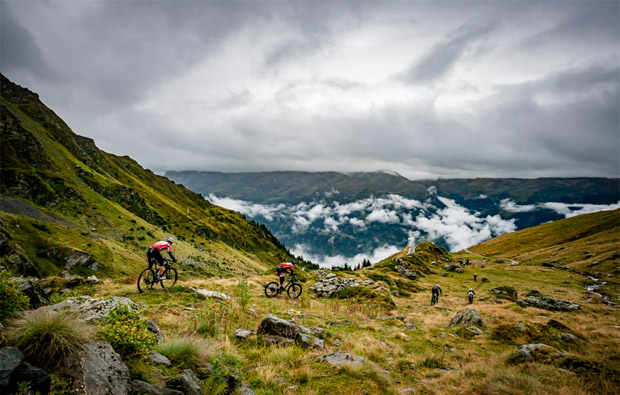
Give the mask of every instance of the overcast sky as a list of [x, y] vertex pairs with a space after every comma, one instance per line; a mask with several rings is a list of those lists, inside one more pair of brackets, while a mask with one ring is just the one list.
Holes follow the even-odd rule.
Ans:
[[99, 148], [112, 153], [129, 156], [156, 172], [171, 170], [258, 171], [278, 170], [395, 171], [409, 178], [584, 176], [620, 177], [620, 10], [618, 1], [433, 1], [108, 1], [0, 1], [0, 71], [12, 80], [34, 91], [78, 134], [93, 138]]

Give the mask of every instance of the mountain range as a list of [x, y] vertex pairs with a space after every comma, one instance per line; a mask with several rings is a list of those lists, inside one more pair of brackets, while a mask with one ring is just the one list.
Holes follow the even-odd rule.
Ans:
[[583, 213], [617, 208], [620, 201], [620, 184], [618, 179], [601, 178], [471, 179], [410, 180], [395, 173], [282, 172], [230, 173], [190, 171], [168, 171], [165, 175], [204, 196], [212, 202], [237, 211], [266, 226], [294, 253], [329, 266], [355, 265], [366, 259], [376, 261], [408, 245], [428, 240], [453, 252], [503, 234]]

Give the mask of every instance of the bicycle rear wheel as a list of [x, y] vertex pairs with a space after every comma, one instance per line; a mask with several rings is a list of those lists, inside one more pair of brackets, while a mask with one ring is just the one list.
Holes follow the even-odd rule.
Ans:
[[278, 292], [279, 284], [278, 282], [271, 282], [265, 285], [265, 289], [264, 291], [266, 296], [270, 298], [277, 296]]
[[162, 288], [169, 288], [175, 285], [175, 284], [177, 280], [177, 271], [174, 267], [170, 267], [165, 269], [163, 276], [161, 280], [161, 284]]
[[152, 288], [155, 282], [155, 272], [149, 268], [145, 268], [140, 274], [137, 283], [137, 287], [139, 292], [141, 293]]
[[291, 298], [297, 298], [301, 295], [302, 291], [302, 287], [300, 284], [294, 283], [288, 288], [287, 293]]

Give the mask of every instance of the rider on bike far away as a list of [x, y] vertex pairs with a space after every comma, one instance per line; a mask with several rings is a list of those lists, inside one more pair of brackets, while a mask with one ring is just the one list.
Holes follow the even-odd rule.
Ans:
[[432, 288], [432, 297], [433, 297], [437, 296], [437, 300], [438, 302], [439, 294], [440, 292], [442, 295], [442, 291], [441, 288], [439, 284], [435, 284]]
[[174, 241], [173, 237], [169, 237], [164, 241], [159, 241], [155, 243], [150, 246], [147, 252], [147, 257], [149, 268], [151, 268], [153, 264], [153, 259], [159, 263], [159, 277], [161, 277], [165, 269], [164, 264], [164, 259], [161, 253], [162, 250], [166, 250], [170, 257], [173, 262], [177, 262], [171, 251], [171, 246]]
[[468, 298], [470, 302], [471, 303], [472, 303], [474, 295], [475, 295], [475, 293], [471, 287], [468, 291]]
[[292, 262], [284, 262], [280, 263], [276, 270], [279, 277], [280, 284], [279, 285], [278, 291], [279, 293], [282, 289], [283, 285], [285, 276], [285, 272], [287, 272], [291, 274], [294, 274], [294, 267], [295, 261], [290, 261]]

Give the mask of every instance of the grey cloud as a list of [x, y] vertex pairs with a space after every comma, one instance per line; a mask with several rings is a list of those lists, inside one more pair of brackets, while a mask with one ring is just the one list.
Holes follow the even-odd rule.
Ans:
[[495, 25], [489, 21], [482, 20], [469, 20], [450, 33], [440, 42], [434, 45], [428, 53], [408, 70], [404, 73], [403, 78], [408, 81], [413, 83], [428, 82], [438, 78], [450, 71], [457, 61], [470, 50], [472, 46], [477, 40], [493, 31]]

